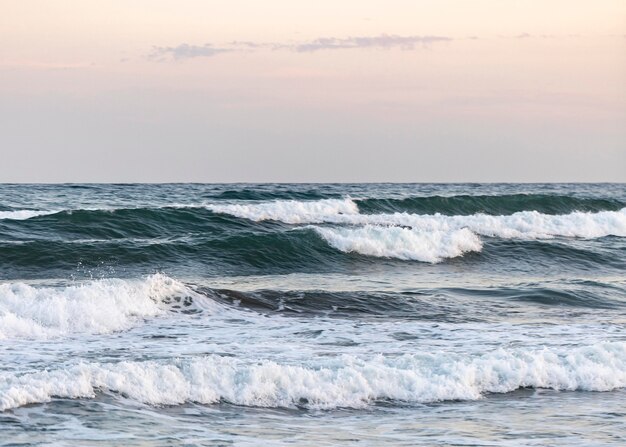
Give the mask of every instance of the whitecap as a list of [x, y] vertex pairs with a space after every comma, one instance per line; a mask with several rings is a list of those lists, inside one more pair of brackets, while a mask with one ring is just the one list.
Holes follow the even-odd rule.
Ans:
[[290, 224], [313, 223], [323, 222], [328, 218], [340, 215], [353, 215], [358, 214], [358, 207], [354, 201], [347, 199], [326, 199], [315, 201], [281, 200], [249, 204], [207, 204], [206, 208], [217, 213], [227, 214], [257, 222], [267, 220], [281, 221]]
[[24, 220], [39, 216], [49, 215], [57, 213], [61, 211], [55, 210], [13, 210], [11, 211], [0, 211], [0, 220], [6, 219], [7, 220]]
[[436, 230], [430, 231], [422, 231], [409, 228], [366, 225], [360, 228], [346, 228], [312, 227], [320, 236], [333, 247], [343, 252], [353, 252], [376, 257], [384, 257], [435, 263], [439, 262], [446, 258], [452, 258], [460, 256], [469, 251], [480, 252], [482, 244], [478, 236], [466, 228], [447, 231]]
[[127, 329], [147, 318], [161, 315], [169, 311], [185, 310], [192, 306], [200, 307], [204, 310], [216, 310], [217, 304], [205, 298], [180, 282], [161, 274], [155, 274], [141, 280], [105, 279], [90, 281], [80, 284], [63, 287], [36, 287], [23, 283], [10, 283], [0, 284], [0, 339], [29, 338], [46, 338], [81, 333], [102, 334]]
[[346, 355], [330, 359], [311, 360], [308, 365], [282, 364], [271, 360], [245, 361], [236, 358], [213, 355], [192, 358], [137, 362], [129, 361], [109, 364], [83, 363], [57, 370], [33, 372], [20, 375], [8, 372], [0, 373], [0, 411], [35, 403], [47, 402], [53, 398], [93, 398], [100, 391], [119, 393], [136, 401], [153, 405], [173, 405], [191, 402], [210, 404], [225, 401], [238, 405], [268, 407], [361, 408], [380, 400], [408, 403], [423, 403], [452, 400], [473, 400], [482, 398], [486, 393], [506, 393], [525, 387], [565, 390], [605, 391], [626, 387], [626, 342], [614, 342], [574, 348], [502, 349], [476, 356], [443, 353], [409, 354], [393, 357], [380, 355], [367, 358]]
[[220, 204], [206, 205], [209, 210], [255, 221], [273, 220], [291, 224], [315, 224], [328, 223], [340, 225], [372, 225], [410, 227], [415, 230], [446, 233], [466, 229], [478, 235], [511, 239], [541, 239], [559, 237], [597, 238], [608, 236], [626, 237], [626, 208], [616, 211], [586, 212], [576, 212], [560, 215], [545, 214], [535, 211], [524, 211], [498, 216], [482, 214], [449, 216], [438, 214], [426, 215], [405, 213], [361, 214], [356, 203], [347, 197], [346, 199], [331, 199], [307, 202], [299, 201], [276, 201], [251, 204]]

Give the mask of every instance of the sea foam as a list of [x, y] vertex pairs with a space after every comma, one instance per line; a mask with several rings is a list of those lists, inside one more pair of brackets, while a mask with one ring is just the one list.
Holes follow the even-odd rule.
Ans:
[[423, 215], [403, 213], [347, 216], [335, 216], [326, 221], [334, 223], [356, 224], [393, 225], [407, 226], [421, 231], [450, 231], [466, 228], [479, 235], [509, 239], [540, 239], [560, 237], [596, 238], [614, 235], [626, 238], [626, 208], [619, 211], [606, 211], [594, 213], [584, 212], [575, 212], [564, 215], [548, 215], [533, 211], [525, 211], [503, 216], [495, 216], [480, 214], [465, 216]]
[[6, 219], [7, 220], [24, 220], [39, 216], [49, 215], [57, 213], [61, 211], [55, 210], [13, 210], [11, 211], [0, 211], [0, 220]]
[[612, 235], [626, 238], [626, 207], [618, 211], [584, 212], [576, 212], [560, 215], [543, 214], [536, 211], [524, 211], [498, 216], [482, 214], [449, 216], [440, 214], [424, 215], [408, 213], [360, 214], [356, 203], [350, 199], [330, 199], [315, 201], [277, 201], [246, 205], [206, 205], [214, 212], [229, 214], [255, 221], [274, 220], [292, 224], [316, 224], [325, 223], [355, 225], [373, 225], [411, 227], [416, 230], [450, 232], [466, 228], [479, 235], [504, 238], [536, 239], [558, 237], [598, 238]]
[[360, 228], [345, 228], [313, 227], [318, 234], [333, 247], [344, 252], [354, 252], [369, 256], [384, 257], [435, 263], [441, 261], [445, 258], [454, 258], [471, 251], [481, 251], [482, 244], [478, 236], [466, 228], [447, 231], [436, 230], [430, 231], [422, 231], [409, 228], [366, 225]]
[[190, 306], [201, 306], [208, 310], [218, 305], [204, 298], [183, 284], [162, 274], [156, 274], [142, 280], [102, 279], [65, 287], [35, 287], [22, 283], [14, 283], [0, 284], [0, 339], [25, 338], [47, 338], [79, 333], [88, 333], [101, 334], [130, 328], [143, 319], [160, 315], [170, 310], [184, 309]]
[[440, 353], [430, 354], [407, 354], [397, 357], [379, 355], [367, 359], [347, 355], [302, 365], [283, 364], [268, 360], [250, 361], [214, 355], [193, 358], [137, 362], [129, 361], [111, 364], [83, 363], [57, 370], [33, 372], [21, 375], [7, 372], [0, 373], [0, 411], [29, 404], [49, 401], [53, 398], [91, 398], [101, 391], [119, 393], [133, 400], [153, 405], [172, 405], [193, 402], [208, 404], [224, 401], [244, 406], [331, 408], [345, 407], [360, 408], [379, 400], [407, 403], [422, 403], [451, 400], [472, 400], [481, 398], [487, 393], [507, 393], [523, 387], [567, 390], [606, 391], [626, 387], [626, 342], [615, 342], [575, 348], [547, 348], [536, 350], [500, 349], [478, 356]]
[[358, 205], [350, 199], [323, 199], [325, 200], [310, 201], [283, 200], [250, 204], [207, 204], [206, 208], [217, 213], [227, 214], [255, 221], [274, 220], [291, 224], [312, 223], [320, 223], [333, 216], [358, 214]]

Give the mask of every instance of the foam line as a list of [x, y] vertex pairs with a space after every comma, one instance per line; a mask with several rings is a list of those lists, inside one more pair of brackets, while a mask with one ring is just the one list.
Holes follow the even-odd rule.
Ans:
[[6, 219], [7, 220], [24, 220], [39, 216], [49, 215], [57, 213], [61, 211], [55, 210], [51, 210], [47, 211], [43, 210], [14, 210], [10, 211], [0, 211], [0, 220]]
[[206, 208], [217, 213], [227, 214], [255, 221], [274, 220], [292, 224], [311, 223], [320, 223], [333, 216], [358, 214], [358, 208], [357, 204], [349, 199], [323, 199], [325, 200], [311, 201], [281, 200], [251, 204], [207, 204]]
[[330, 199], [315, 201], [276, 201], [253, 204], [207, 205], [209, 210], [255, 221], [274, 220], [292, 224], [317, 224], [324, 223], [358, 225], [373, 225], [410, 227], [416, 230], [436, 232], [450, 232], [466, 228], [478, 235], [511, 239], [515, 238], [534, 239], [561, 237], [598, 238], [612, 235], [626, 238], [626, 207], [618, 211], [584, 212], [576, 212], [560, 215], [543, 214], [536, 211], [522, 211], [507, 215], [496, 216], [483, 214], [448, 216], [439, 214], [425, 215], [406, 213], [376, 214], [361, 214], [355, 202], [350, 199]]
[[53, 397], [68, 398], [93, 398], [100, 390], [123, 394], [133, 400], [153, 405], [173, 405], [191, 402], [209, 404], [225, 401], [239, 405], [269, 407], [289, 407], [302, 406], [327, 409], [342, 407], [361, 408], [377, 400], [388, 400], [403, 403], [422, 403], [451, 400], [478, 400], [487, 393], [506, 393], [524, 387], [564, 390], [607, 391], [626, 387], [626, 342], [614, 342], [570, 349], [560, 348], [533, 350], [500, 349], [478, 356], [467, 356], [442, 353], [430, 354], [407, 354], [397, 357], [377, 356], [365, 359], [353, 356], [345, 356], [314, 362], [306, 366], [283, 364], [268, 360], [247, 362], [230, 357], [210, 356], [166, 361], [124, 362], [112, 364], [84, 363], [62, 369], [24, 374], [0, 373], [0, 411], [29, 404], [50, 401]]

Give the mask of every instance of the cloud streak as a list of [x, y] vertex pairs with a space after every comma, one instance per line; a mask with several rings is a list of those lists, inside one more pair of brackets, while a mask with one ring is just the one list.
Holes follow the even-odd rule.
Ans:
[[360, 48], [380, 48], [385, 49], [394, 48], [400, 48], [404, 50], [412, 50], [419, 45], [425, 47], [431, 44], [439, 42], [451, 41], [451, 37], [426, 35], [424, 36], [404, 36], [383, 34], [378, 36], [370, 36], [339, 38], [321, 38], [305, 43], [295, 45], [290, 48], [298, 52], [311, 52], [323, 50], [351, 49]]
[[153, 59], [161, 59], [169, 57], [177, 60], [201, 57], [211, 57], [222, 53], [234, 51], [230, 48], [223, 48], [215, 47], [209, 43], [201, 46], [197, 45], [191, 45], [184, 43], [174, 47], [153, 47], [153, 52], [148, 56]]
[[399, 48], [403, 50], [414, 50], [417, 46], [426, 47], [434, 43], [452, 41], [451, 37], [424, 35], [402, 36], [396, 35], [383, 34], [376, 36], [347, 37], [347, 38], [326, 37], [298, 43], [268, 43], [245, 41], [232, 41], [225, 45], [217, 47], [209, 43], [202, 45], [192, 45], [185, 43], [175, 46], [155, 46], [148, 57], [154, 60], [165, 60], [170, 59], [179, 60], [203, 57], [212, 57], [222, 53], [231, 52], [247, 52], [265, 49], [291, 51], [301, 53], [307, 53], [330, 50], [379, 48], [384, 49]]

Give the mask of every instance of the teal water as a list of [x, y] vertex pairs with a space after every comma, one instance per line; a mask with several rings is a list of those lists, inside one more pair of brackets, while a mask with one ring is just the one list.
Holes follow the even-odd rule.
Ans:
[[621, 445], [625, 442], [626, 330], [626, 187], [622, 184], [352, 184], [4, 185], [0, 185], [0, 445], [337, 445]]

